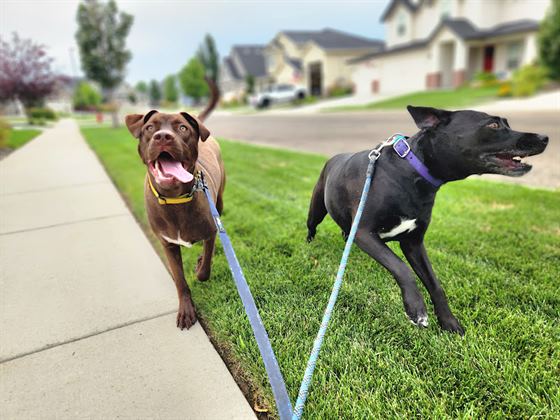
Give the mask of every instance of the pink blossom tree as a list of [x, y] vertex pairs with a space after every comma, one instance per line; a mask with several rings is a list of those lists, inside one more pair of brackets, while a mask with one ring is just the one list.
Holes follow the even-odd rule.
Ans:
[[0, 37], [0, 102], [4, 103], [14, 100], [19, 100], [26, 108], [43, 105], [45, 98], [54, 92], [62, 78], [53, 72], [51, 66], [53, 59], [47, 55], [44, 46], [36, 43], [29, 39], [22, 39], [15, 32], [10, 43]]

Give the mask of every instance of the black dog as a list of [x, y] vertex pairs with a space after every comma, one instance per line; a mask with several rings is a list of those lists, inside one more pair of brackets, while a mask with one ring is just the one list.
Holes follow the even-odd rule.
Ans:
[[[512, 176], [521, 176], [530, 170], [531, 166], [521, 162], [521, 158], [542, 153], [548, 142], [548, 136], [512, 131], [506, 119], [472, 111], [448, 111], [431, 108], [407, 106], [420, 131], [407, 140], [403, 138], [392, 146], [384, 148], [377, 163], [371, 189], [355, 239], [356, 244], [391, 273], [400, 287], [406, 313], [414, 325], [427, 326], [427, 313], [424, 301], [411, 270], [384, 242], [397, 240], [406, 258], [429, 292], [440, 326], [445, 330], [463, 334], [464, 330], [449, 308], [446, 296], [432, 268], [422, 241], [429, 224], [436, 194], [441, 183], [463, 179], [472, 174], [494, 173]], [[369, 160], [367, 150], [354, 154], [338, 154], [327, 162], [313, 191], [307, 223], [309, 241], [313, 240], [317, 227], [328, 212], [347, 237], [356, 212]]]

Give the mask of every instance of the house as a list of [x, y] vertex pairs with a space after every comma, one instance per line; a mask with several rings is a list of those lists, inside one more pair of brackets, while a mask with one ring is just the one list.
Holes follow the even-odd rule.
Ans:
[[352, 78], [358, 93], [376, 93], [387, 94], [417, 91], [426, 89], [458, 87], [480, 72], [492, 72], [501, 78], [506, 78], [518, 67], [533, 62], [537, 56], [536, 38], [540, 20], [544, 18], [549, 0], [524, 1], [520, 0], [391, 0], [381, 18], [386, 30], [386, 49], [347, 61], [352, 66]]
[[319, 31], [283, 31], [277, 34], [264, 50], [267, 72], [274, 83], [285, 84], [292, 84], [305, 86], [311, 94], [319, 96], [328, 94], [329, 89], [336, 86], [349, 86], [351, 82], [351, 72], [347, 63], [349, 59], [380, 51], [384, 45], [383, 41], [370, 39], [327, 28]]
[[266, 72], [265, 64], [265, 60], [263, 52], [265, 47], [260, 45], [237, 45], [232, 47], [230, 54], [224, 58], [220, 76], [219, 84], [223, 100], [228, 101], [235, 99], [241, 99], [245, 93], [247, 85], [247, 79], [250, 75], [254, 78], [256, 90], [260, 90], [269, 83], [269, 78]]

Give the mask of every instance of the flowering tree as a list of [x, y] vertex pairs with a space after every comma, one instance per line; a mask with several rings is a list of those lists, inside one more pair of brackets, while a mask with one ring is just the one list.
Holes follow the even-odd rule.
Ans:
[[47, 56], [44, 46], [35, 43], [29, 39], [22, 39], [14, 32], [11, 42], [6, 41], [0, 37], [0, 103], [15, 100], [21, 101], [26, 108], [43, 105], [45, 98], [54, 92], [61, 77], [53, 72], [51, 66], [53, 59]]

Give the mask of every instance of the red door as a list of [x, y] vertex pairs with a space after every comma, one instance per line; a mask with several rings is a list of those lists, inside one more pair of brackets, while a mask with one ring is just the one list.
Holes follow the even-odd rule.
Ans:
[[491, 72], [493, 71], [494, 59], [494, 46], [487, 46], [484, 48], [484, 52], [483, 71], [486, 72]]

